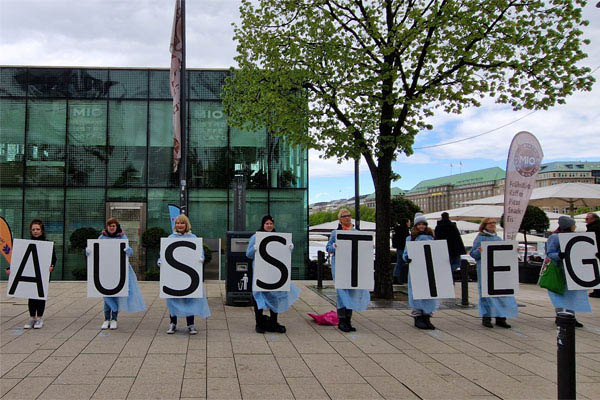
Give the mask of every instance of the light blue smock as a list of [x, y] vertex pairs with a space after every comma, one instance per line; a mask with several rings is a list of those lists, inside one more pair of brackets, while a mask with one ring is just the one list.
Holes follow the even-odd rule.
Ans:
[[[136, 275], [130, 263], [128, 262], [129, 279], [128, 280], [128, 297], [104, 297], [104, 303], [114, 312], [123, 311], [133, 313], [144, 311], [146, 307], [144, 300], [139, 287]], [[112, 237], [101, 235], [97, 239], [128, 239], [124, 233], [123, 235], [116, 237]], [[128, 257], [133, 256], [133, 251], [129, 246], [125, 250]], [[86, 251], [86, 255], [90, 255]]]
[[[201, 298], [167, 298], [166, 301], [170, 316], [183, 317], [197, 315], [203, 318], [207, 318], [210, 316], [210, 312], [206, 296], [205, 288], [203, 288], [205, 297]], [[175, 232], [168, 236], [168, 238], [196, 238], [197, 236], [190, 232], [183, 234]], [[204, 260], [204, 252], [202, 247], [201, 252], [201, 256]], [[157, 261], [162, 262], [160, 258]]]
[[[418, 312], [412, 315], [416, 315], [420, 313], [426, 315], [431, 315], [438, 307], [438, 299], [413, 299], [412, 289], [411, 284], [410, 271], [408, 277], [408, 289], [409, 305]], [[424, 233], [417, 236], [415, 240], [416, 241], [435, 240], [433, 236]], [[408, 246], [405, 246], [403, 254], [403, 259], [406, 261], [408, 258], [408, 254], [407, 252]], [[411, 268], [419, 267], [412, 263], [409, 264], [409, 272]], [[410, 234], [406, 239], [407, 243], [413, 240]]]
[[[339, 309], [344, 308], [359, 311], [366, 311], [370, 301], [370, 294], [368, 290], [364, 289], [336, 289], [337, 295], [337, 308]], [[335, 281], [335, 250], [334, 243], [336, 243], [336, 234], [337, 230], [333, 230], [331, 233], [330, 238], [326, 246], [326, 251], [332, 254], [331, 261], [332, 274]], [[352, 230], [356, 230], [353, 227]]]
[[[555, 309], [563, 309], [575, 312], [592, 312], [588, 296], [588, 290], [570, 290], [566, 289], [566, 279], [565, 281], [565, 291], [563, 295], [558, 294], [548, 290], [548, 294]], [[558, 255], [560, 251], [559, 234], [554, 233], [549, 237], [546, 243], [546, 256], [550, 258], [559, 268], [564, 271], [564, 264], [562, 259]]]
[[[266, 292], [258, 291], [253, 291], [253, 296], [256, 302], [258, 309], [268, 309], [278, 313], [282, 313], [288, 310], [291, 306], [299, 297], [301, 290], [290, 281], [290, 291], [270, 291]], [[256, 236], [255, 234], [251, 236], [247, 249], [246, 256], [253, 260], [252, 267], [254, 272], [254, 265]]]
[[484, 317], [516, 318], [518, 315], [518, 306], [514, 296], [488, 297], [482, 297], [481, 280], [481, 253], [479, 249], [482, 241], [502, 241], [503, 239], [494, 233], [493, 235], [486, 232], [480, 232], [475, 239], [470, 254], [477, 262], [478, 288], [479, 297], [478, 306], [479, 316]]

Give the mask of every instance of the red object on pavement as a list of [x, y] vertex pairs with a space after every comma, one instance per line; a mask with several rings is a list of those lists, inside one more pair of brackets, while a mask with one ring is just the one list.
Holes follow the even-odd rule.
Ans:
[[308, 313], [308, 315], [312, 317], [319, 325], [332, 325], [334, 326], [338, 325], [338, 319], [337, 312], [335, 311], [331, 311], [320, 315], [312, 313]]

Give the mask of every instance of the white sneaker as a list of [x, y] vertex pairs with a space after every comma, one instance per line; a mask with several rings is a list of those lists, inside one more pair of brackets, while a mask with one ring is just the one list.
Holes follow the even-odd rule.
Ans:
[[43, 322], [41, 318], [39, 320], [38, 318], [33, 326], [34, 329], [41, 329], [43, 326]]
[[110, 321], [109, 320], [105, 320], [102, 325], [101, 328], [103, 330], [108, 329], [110, 324]]
[[111, 320], [110, 323], [110, 329], [113, 330], [117, 329], [117, 321], [115, 320]]
[[34, 318], [30, 318], [30, 320], [24, 325], [23, 329], [30, 329], [35, 325], [36, 321], [36, 319]]
[[194, 325], [190, 325], [189, 327], [188, 325], [188, 331], [190, 335], [196, 335], [198, 332]]
[[176, 325], [172, 323], [171, 323], [169, 327], [169, 328], [166, 333], [169, 334], [174, 334], [176, 330]]

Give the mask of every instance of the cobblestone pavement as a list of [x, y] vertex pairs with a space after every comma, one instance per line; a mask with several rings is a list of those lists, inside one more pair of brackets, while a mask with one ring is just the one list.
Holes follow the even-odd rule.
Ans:
[[[224, 306], [225, 291], [223, 282], [207, 282], [207, 290], [212, 316], [206, 320], [197, 320], [198, 335], [189, 337], [180, 318], [180, 330], [173, 335], [166, 335], [169, 320], [164, 299], [158, 298], [158, 282], [139, 282], [148, 307], [144, 313], [134, 314], [120, 313], [118, 330], [100, 331], [103, 317], [102, 299], [86, 298], [86, 285], [82, 282], [51, 282], [43, 329], [22, 330], [28, 317], [26, 300], [6, 298], [6, 281], [0, 284], [0, 353], [1, 395], [3, 399], [175, 399], [179, 398], [250, 399], [374, 399], [437, 398], [441, 399], [486, 398], [521, 399], [556, 398], [556, 332], [553, 309], [545, 291], [533, 285], [521, 285], [518, 298], [520, 317], [509, 321], [514, 329], [483, 328], [476, 309], [440, 309], [432, 319], [438, 330], [422, 332], [414, 327], [408, 309], [379, 308], [356, 314], [352, 319], [358, 331], [347, 335], [332, 326], [317, 326], [306, 312], [321, 313], [335, 309], [327, 300], [305, 286], [315, 282], [296, 282], [302, 289], [301, 297], [291, 310], [280, 316], [280, 323], [287, 325], [287, 334], [258, 334], [254, 332], [254, 321], [252, 309]], [[577, 316], [586, 327], [577, 330], [577, 389], [579, 398], [600, 398], [600, 299], [590, 299], [596, 313]], [[471, 299], [476, 299], [476, 283], [469, 287]]]

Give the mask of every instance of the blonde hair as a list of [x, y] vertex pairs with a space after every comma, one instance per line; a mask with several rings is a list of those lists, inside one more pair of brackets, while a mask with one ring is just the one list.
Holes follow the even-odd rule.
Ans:
[[341, 216], [342, 213], [344, 212], [348, 212], [350, 215], [350, 211], [346, 208], [340, 208], [338, 212], [338, 216], [337, 214], [338, 220], [339, 220]]
[[191, 224], [189, 219], [186, 215], [182, 214], [181, 214], [176, 218], [175, 223], [180, 222], [184, 222], [186, 226], [184, 233], [187, 233], [191, 231]]
[[483, 232], [483, 229], [484, 231], [486, 225], [491, 222], [496, 222], [498, 221], [497, 218], [491, 217], [485, 217], [481, 222], [479, 228], [479, 232]]

